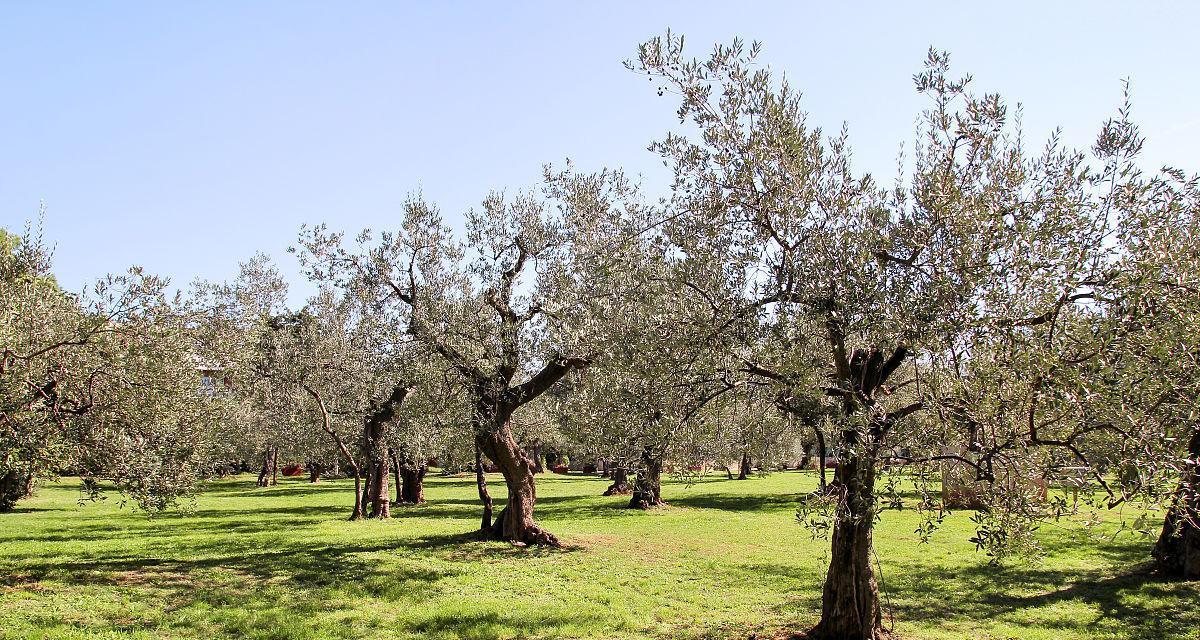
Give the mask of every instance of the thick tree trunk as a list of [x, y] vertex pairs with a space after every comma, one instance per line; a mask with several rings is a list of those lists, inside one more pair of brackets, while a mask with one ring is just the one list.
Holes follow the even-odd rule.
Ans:
[[370, 494], [372, 507], [369, 518], [385, 519], [390, 518], [389, 460], [386, 455], [370, 463], [374, 467], [371, 472], [371, 487]]
[[[516, 441], [506, 420], [488, 429], [476, 429], [476, 439], [480, 448], [499, 468], [505, 479], [508, 491], [508, 501], [493, 524], [493, 535], [498, 539], [524, 544], [559, 546], [559, 542], [555, 536], [542, 528], [534, 521], [533, 514], [536, 497], [536, 484], [532, 463]], [[490, 415], [500, 415], [506, 418], [512, 411], [491, 411]]]
[[0, 479], [0, 512], [7, 512], [13, 509], [17, 501], [31, 493], [33, 475], [25, 476], [16, 470], [10, 469]]
[[401, 486], [401, 502], [404, 504], [421, 504], [425, 502], [423, 490], [423, 480], [427, 472], [427, 468], [424, 464], [414, 466], [410, 465], [406, 465], [400, 468]]
[[654, 456], [648, 447], [642, 454], [642, 463], [637, 471], [629, 506], [631, 508], [648, 509], [665, 504], [661, 498], [661, 479], [662, 459]]
[[738, 480], [745, 480], [752, 474], [752, 463], [750, 455], [748, 452], [743, 452], [740, 463], [739, 469]]
[[1163, 529], [1153, 552], [1157, 569], [1164, 575], [1191, 580], [1200, 579], [1200, 429], [1196, 430], [1189, 443], [1188, 469], [1181, 481], [1165, 519]]
[[611, 474], [613, 482], [602, 495], [608, 496], [617, 495], [627, 495], [632, 492], [632, 487], [629, 482], [627, 469], [623, 467], [614, 467]]
[[831, 544], [831, 557], [822, 595], [822, 614], [818, 625], [806, 636], [814, 640], [877, 640], [884, 636], [877, 584], [871, 565], [874, 512], [874, 469], [870, 462], [853, 459], [840, 461], [835, 474], [835, 484], [842, 493], [837, 509]]
[[478, 446], [476, 446], [475, 455], [475, 466], [476, 480], [478, 495], [483, 506], [481, 522], [481, 531], [490, 533], [492, 526], [492, 515], [493, 507], [491, 498], [487, 486], [482, 454]]
[[310, 461], [307, 466], [308, 467], [310, 483], [318, 483], [321, 477], [322, 465], [319, 463]]

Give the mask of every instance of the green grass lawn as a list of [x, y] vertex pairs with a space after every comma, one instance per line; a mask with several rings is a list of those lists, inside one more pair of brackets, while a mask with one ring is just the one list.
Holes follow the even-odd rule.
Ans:
[[[296, 478], [270, 488], [256, 488], [250, 475], [214, 483], [196, 502], [194, 512], [151, 518], [118, 506], [116, 499], [78, 506], [78, 485], [71, 481], [45, 487], [11, 514], [0, 514], [0, 638], [723, 638], [770, 635], [809, 627], [817, 618], [827, 542], [814, 539], [793, 520], [797, 495], [815, 486], [812, 472], [786, 472], [740, 482], [714, 478], [690, 485], [671, 483], [663, 489], [670, 506], [650, 513], [625, 510], [621, 497], [600, 497], [607, 481], [591, 477], [540, 476], [538, 518], [567, 545], [563, 550], [525, 549], [471, 538], [480, 516], [471, 478], [428, 478], [426, 506], [394, 508], [392, 521], [345, 521], [352, 495], [347, 480], [313, 485]], [[1144, 567], [1152, 541], [1125, 535], [1104, 542], [1086, 537], [1076, 524], [1041, 529], [1046, 558], [992, 568], [968, 540], [974, 530], [967, 513], [955, 513], [925, 546], [916, 540], [917, 515], [910, 511], [886, 511], [876, 533], [884, 596], [898, 633], [908, 638], [1200, 638], [1200, 583], [1165, 583], [1150, 576]], [[492, 493], [504, 491], [495, 476]]]

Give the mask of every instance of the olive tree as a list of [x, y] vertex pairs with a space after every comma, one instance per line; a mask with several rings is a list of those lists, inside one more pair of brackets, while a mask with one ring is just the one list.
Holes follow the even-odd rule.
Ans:
[[[793, 337], [822, 353], [814, 377], [834, 411], [829, 435], [838, 452], [831, 531], [831, 558], [823, 590], [821, 617], [810, 638], [875, 638], [883, 633], [877, 585], [871, 564], [873, 527], [880, 508], [875, 489], [880, 468], [903, 448], [912, 463], [955, 458], [989, 481], [998, 475], [996, 466], [1028, 460], [1023, 452], [1036, 445], [1070, 450], [1082, 435], [1076, 422], [1054, 420], [1046, 397], [1057, 384], [1055, 367], [1067, 356], [1059, 321], [1095, 300], [1112, 262], [1111, 187], [1125, 181], [1122, 144], [1098, 149], [1093, 163], [1083, 154], [1063, 147], [1054, 135], [1038, 153], [1026, 149], [1000, 96], [970, 92], [970, 78], [950, 76], [947, 55], [931, 51], [925, 69], [913, 79], [932, 104], [922, 115], [912, 160], [889, 189], [852, 169], [847, 130], [831, 135], [809, 125], [798, 94], [785, 79], [756, 64], [760, 46], [719, 46], [704, 60], [685, 57], [682, 38], [669, 35], [644, 43], [629, 67], [660, 82], [660, 92], [677, 95], [684, 128], [651, 146], [674, 167], [673, 205], [679, 212], [678, 249], [708, 270], [737, 275], [719, 296], [732, 327], [742, 322], [793, 324]], [[979, 458], [959, 455], [947, 435], [966, 441], [966, 433], [917, 414], [944, 417], [972, 385], [996, 408], [1004, 405], [993, 392], [1023, 385], [1023, 407], [975, 436], [986, 438]], [[748, 346], [743, 349], [747, 370], [782, 382], [814, 376], [802, 365]], [[1009, 345], [1005, 365], [1020, 361], [1022, 368], [991, 367], [992, 380], [970, 376], [979, 353], [1001, 353], [996, 345]]]
[[132, 267], [126, 274], [107, 276], [78, 296], [61, 290], [52, 276], [50, 254], [40, 236], [28, 232], [21, 239], [6, 232], [0, 235], [0, 428], [0, 510], [8, 510], [32, 489], [35, 481], [69, 473], [84, 476], [86, 490], [95, 497], [101, 492], [97, 481], [105, 479], [147, 511], [163, 510], [189, 494], [209, 471], [215, 446], [212, 436], [221, 415], [221, 404], [200, 392], [200, 377], [195, 365], [192, 325], [180, 299], [167, 293], [168, 282]]
[[608, 219], [612, 202], [604, 198], [595, 180], [565, 172], [548, 178], [547, 195], [558, 208], [552, 210], [545, 200], [529, 194], [508, 197], [497, 192], [487, 197], [480, 208], [467, 212], [465, 242], [456, 239], [435, 206], [416, 195], [406, 202], [401, 229], [376, 235], [363, 231], [356, 248], [345, 247], [342, 234], [319, 227], [304, 232], [302, 257], [314, 281], [349, 292], [366, 302], [396, 338], [410, 336], [440, 357], [461, 376], [470, 404], [470, 427], [479, 450], [499, 466], [507, 486], [509, 501], [492, 526], [494, 537], [526, 544], [558, 544], [557, 539], [534, 522], [533, 511], [536, 499], [534, 465], [513, 434], [510, 421], [514, 411], [549, 390], [568, 373], [588, 366], [595, 354], [589, 337], [600, 322], [588, 312], [605, 277], [592, 268], [591, 254], [580, 246], [605, 236], [600, 220]]

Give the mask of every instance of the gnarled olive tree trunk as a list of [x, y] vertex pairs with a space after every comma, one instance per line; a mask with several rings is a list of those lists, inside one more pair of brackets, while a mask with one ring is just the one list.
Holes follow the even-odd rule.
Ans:
[[260, 487], [275, 485], [277, 482], [275, 475], [277, 468], [277, 447], [268, 447], [264, 453], [261, 469], [256, 484]]
[[739, 468], [738, 480], [746, 480], [752, 473], [752, 461], [749, 452], [743, 452], [740, 463]]
[[[884, 636], [878, 586], [871, 566], [874, 522], [876, 513], [874, 490], [878, 452], [888, 433], [897, 421], [921, 408], [920, 401], [887, 413], [875, 411], [876, 394], [908, 355], [907, 349], [902, 345], [887, 356], [878, 348], [856, 350], [848, 358], [840, 328], [832, 319], [828, 325], [836, 369], [837, 393], [842, 396], [844, 413], [847, 421], [833, 484], [827, 489], [838, 499], [831, 542], [831, 558], [822, 593], [821, 621], [806, 635], [813, 640], [876, 640]], [[858, 423], [853, 416], [860, 412], [869, 415], [868, 424]]]
[[657, 455], [648, 447], [643, 450], [641, 464], [637, 471], [629, 506], [631, 508], [647, 509], [665, 504], [661, 498], [661, 480], [662, 460], [661, 455]]
[[415, 505], [424, 503], [423, 480], [428, 469], [425, 464], [405, 464], [400, 467], [401, 486], [400, 491], [402, 503]]
[[490, 413], [498, 418], [503, 417], [503, 422], [483, 428], [476, 427], [476, 442], [481, 451], [497, 465], [505, 479], [508, 491], [508, 502], [498, 515], [492, 526], [492, 531], [495, 538], [517, 543], [556, 546], [560, 544], [555, 536], [538, 525], [532, 517], [536, 500], [536, 484], [533, 463], [519, 445], [512, 433], [508, 421], [511, 409], [505, 410]]
[[1200, 427], [1189, 440], [1188, 469], [1181, 481], [1168, 511], [1160, 537], [1152, 551], [1158, 571], [1168, 576], [1192, 580], [1200, 578]]
[[611, 472], [612, 484], [607, 488], [603, 494], [604, 496], [619, 495], [627, 495], [632, 492], [632, 487], [628, 478], [628, 470], [623, 467], [614, 467]]
[[390, 517], [389, 458], [385, 455], [380, 458], [369, 462], [370, 469], [369, 474], [370, 479], [369, 488], [369, 501], [371, 505], [370, 518], [386, 519]]
[[832, 538], [830, 563], [822, 593], [822, 613], [820, 623], [807, 635], [814, 640], [874, 640], [880, 636], [882, 624], [878, 587], [871, 565], [872, 545], [872, 532], [874, 520], [874, 465], [869, 462], [864, 464], [852, 456], [845, 460], [840, 460], [835, 475], [839, 503], [836, 509], [835, 523]]

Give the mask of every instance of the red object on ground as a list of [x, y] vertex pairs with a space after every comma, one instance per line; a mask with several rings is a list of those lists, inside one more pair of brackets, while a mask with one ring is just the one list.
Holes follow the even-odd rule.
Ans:
[[305, 472], [303, 465], [296, 464], [292, 464], [283, 467], [280, 472], [285, 476], [291, 477], [303, 475]]
[[569, 467], [562, 465], [558, 465], [551, 467], [551, 471], [557, 474], [567, 474], [569, 471]]

